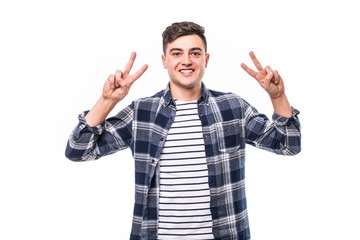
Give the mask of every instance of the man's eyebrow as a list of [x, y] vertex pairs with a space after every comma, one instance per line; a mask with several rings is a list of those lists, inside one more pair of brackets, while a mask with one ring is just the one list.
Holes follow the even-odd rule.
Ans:
[[203, 50], [201, 48], [197, 47], [189, 49], [192, 51], [193, 51], [197, 50], [202, 52]]
[[169, 52], [176, 51], [183, 51], [183, 49], [179, 48], [173, 48], [169, 50], [171, 51]]

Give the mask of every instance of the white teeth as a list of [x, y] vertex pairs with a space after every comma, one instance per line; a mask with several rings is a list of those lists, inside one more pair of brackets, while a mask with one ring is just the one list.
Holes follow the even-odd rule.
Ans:
[[192, 70], [181, 70], [180, 72], [185, 73], [189, 73], [194, 71]]

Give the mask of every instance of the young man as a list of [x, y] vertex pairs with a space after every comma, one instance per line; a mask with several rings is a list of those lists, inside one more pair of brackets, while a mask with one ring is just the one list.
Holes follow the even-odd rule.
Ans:
[[70, 136], [66, 150], [66, 155], [70, 160], [79, 161], [93, 160], [126, 148], [130, 146], [135, 162], [135, 201], [133, 223], [130, 239], [220, 239], [246, 240], [250, 237], [244, 182], [245, 143], [279, 154], [292, 155], [300, 153], [300, 124], [297, 116], [299, 112], [291, 108], [284, 92], [284, 83], [278, 72], [268, 66], [264, 69], [251, 51], [250, 55], [258, 71], [254, 71], [242, 63], [242, 68], [258, 81], [260, 85], [269, 95], [274, 108], [273, 123], [236, 94], [219, 92], [207, 89], [202, 81], [209, 59], [203, 28], [195, 23], [183, 22], [171, 24], [163, 33], [163, 51], [162, 59], [164, 67], [168, 72], [170, 79], [168, 86], [163, 90], [150, 97], [138, 99], [114, 116], [105, 120], [114, 106], [126, 96], [133, 82], [147, 70], [147, 64], [133, 74], [129, 74], [136, 56], [134, 52], [123, 72], [119, 70], [109, 76], [103, 87], [103, 94], [91, 110], [80, 114], [79, 123]]

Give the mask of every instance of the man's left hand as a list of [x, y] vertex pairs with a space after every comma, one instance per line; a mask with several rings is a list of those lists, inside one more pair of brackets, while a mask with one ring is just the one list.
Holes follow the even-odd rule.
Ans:
[[241, 65], [242, 68], [251, 76], [258, 81], [258, 82], [263, 89], [268, 93], [271, 98], [276, 98], [280, 96], [284, 93], [284, 84], [282, 79], [277, 70], [272, 70], [269, 65], [264, 68], [262, 66], [255, 56], [252, 50], [249, 54], [252, 60], [258, 71], [259, 72], [257, 72], [253, 70], [243, 63]]

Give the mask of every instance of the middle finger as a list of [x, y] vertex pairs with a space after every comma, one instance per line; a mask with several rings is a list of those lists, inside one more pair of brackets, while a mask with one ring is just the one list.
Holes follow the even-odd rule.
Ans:
[[251, 51], [249, 54], [254, 64], [259, 71], [262, 71], [263, 69], [262, 65], [260, 63], [256, 57], [254, 53], [254, 52]]

